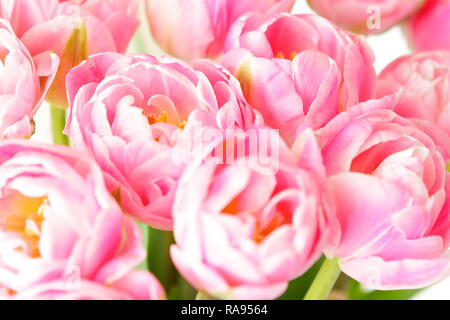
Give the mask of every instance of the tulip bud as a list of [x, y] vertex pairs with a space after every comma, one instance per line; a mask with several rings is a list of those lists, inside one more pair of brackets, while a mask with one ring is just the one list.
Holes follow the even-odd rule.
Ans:
[[169, 54], [186, 60], [191, 60], [195, 58], [217, 58], [223, 53], [225, 38], [231, 26], [240, 16], [250, 12], [270, 13], [290, 11], [294, 4], [294, 0], [225, 0], [221, 1], [193, 0], [182, 1], [176, 0], [147, 0], [147, 15], [153, 36], [157, 43]]
[[53, 106], [65, 109], [67, 107], [66, 84], [66, 75], [71, 69], [87, 59], [88, 55], [87, 44], [87, 35], [84, 23], [81, 21], [79, 26], [73, 29], [72, 34], [68, 40], [66, 47], [61, 56], [61, 60], [60, 67], [46, 97], [47, 101]]
[[316, 12], [340, 26], [353, 32], [365, 34], [373, 34], [382, 32], [401, 22], [420, 8], [425, 0], [345, 0], [307, 0], [310, 5]]
[[414, 15], [407, 23], [404, 28], [404, 30], [411, 46], [415, 50], [420, 51], [440, 49], [445, 49], [450, 50], [450, 1], [446, 0], [427, 0], [423, 8]]

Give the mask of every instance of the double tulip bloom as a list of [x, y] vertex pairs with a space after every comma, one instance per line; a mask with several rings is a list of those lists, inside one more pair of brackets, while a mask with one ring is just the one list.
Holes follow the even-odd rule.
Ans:
[[377, 87], [377, 95], [380, 97], [391, 94], [399, 94], [400, 100], [395, 106], [394, 111], [398, 114], [415, 122], [415, 124], [428, 133], [435, 141], [447, 161], [450, 161], [450, 51], [442, 50], [421, 52], [399, 58], [386, 67], [384, 71], [379, 75]]
[[236, 299], [275, 299], [286, 290], [289, 281], [301, 275], [318, 259], [328, 238], [329, 220], [321, 204], [325, 173], [317, 143], [311, 131], [307, 130], [300, 135], [292, 152], [275, 131], [264, 127], [257, 127], [245, 131], [239, 130], [231, 132], [213, 143], [187, 167], [180, 181], [173, 210], [175, 225], [174, 231], [176, 242], [171, 251], [173, 261], [183, 276], [199, 290], [219, 298]]
[[[197, 59], [188, 64], [172, 58], [157, 59], [146, 55], [125, 56], [111, 53], [93, 56], [71, 71], [67, 79], [70, 111], [66, 132], [71, 136], [75, 147], [94, 156], [104, 172], [109, 190], [121, 204], [124, 211], [157, 228], [174, 229], [176, 243], [171, 250], [172, 259], [183, 276], [198, 289], [217, 297], [245, 299], [252, 298], [276, 298], [282, 294], [290, 281], [305, 272], [318, 258], [324, 250], [329, 257], [337, 257], [343, 271], [367, 286], [377, 289], [415, 288], [435, 283], [448, 272], [447, 250], [448, 246], [449, 177], [445, 167], [446, 133], [438, 122], [401, 111], [405, 100], [407, 83], [385, 85], [394, 92], [375, 92], [377, 81], [373, 65], [373, 54], [364, 39], [341, 30], [325, 19], [311, 15], [269, 14], [252, 13], [241, 18], [232, 26], [225, 45], [226, 54], [220, 61], [238, 80], [214, 62]], [[278, 159], [276, 170], [261, 163], [259, 148], [268, 147], [269, 159]], [[194, 134], [209, 137], [210, 129], [219, 134], [208, 140], [201, 140], [201, 148], [187, 148]], [[268, 145], [263, 138], [266, 133], [277, 143]], [[368, 186], [371, 191], [354, 197]], [[287, 34], [291, 37], [289, 43], [282, 41]], [[379, 89], [382, 85], [385, 72], [380, 76]], [[429, 79], [438, 91], [435, 79]], [[378, 94], [382, 99], [372, 100]]]
[[[292, 281], [309, 269], [323, 253], [330, 259], [336, 258], [342, 271], [371, 289], [405, 289], [429, 286], [450, 273], [450, 174], [447, 169], [450, 158], [450, 53], [444, 50], [419, 52], [396, 60], [377, 77], [373, 65], [375, 56], [364, 38], [338, 28], [334, 23], [313, 14], [290, 15], [294, 0], [211, 1], [147, 0], [147, 10], [154, 39], [169, 53], [179, 58], [123, 54], [137, 26], [137, 0], [98, 0], [70, 1], [0, 0], [0, 281], [0, 299], [163, 299], [164, 289], [150, 272], [136, 269], [145, 257], [141, 232], [134, 219], [158, 229], [173, 231], [176, 242], [170, 248], [171, 259], [183, 277], [198, 290], [217, 298], [268, 299], [278, 298]], [[384, 30], [413, 14], [420, 6], [419, 1], [309, 1], [313, 8], [344, 27], [366, 34]], [[59, 107], [69, 106], [65, 133], [71, 137], [73, 149], [11, 139], [29, 137], [34, 130], [33, 117], [44, 99]], [[405, 27], [413, 30], [412, 45], [421, 50], [435, 47], [435, 16], [446, 16], [447, 1], [429, 1]], [[379, 30], [366, 29], [364, 9], [373, 4], [378, 6], [381, 22]], [[217, 62], [198, 58], [217, 58]]]
[[267, 124], [276, 129], [280, 129], [282, 136], [291, 144], [295, 138], [298, 127], [306, 123], [314, 129], [320, 128], [340, 112], [374, 97], [374, 89], [376, 81], [376, 75], [373, 67], [374, 59], [373, 53], [363, 38], [340, 30], [326, 19], [313, 15], [276, 14], [268, 17], [260, 14], [249, 14], [235, 23], [227, 38], [226, 49], [228, 51], [221, 61], [240, 81], [245, 95], [251, 105], [261, 113]]
[[70, 112], [66, 132], [71, 136], [75, 148], [93, 155], [104, 171], [108, 187], [121, 204], [125, 211], [135, 216], [140, 220], [160, 229], [170, 230], [173, 224], [171, 211], [178, 180], [189, 158], [184, 159], [183, 155], [193, 152], [186, 142], [197, 128], [212, 122], [219, 128], [244, 128], [258, 122], [258, 116], [250, 108], [243, 97], [238, 82], [225, 70], [209, 61], [198, 61], [191, 66], [181, 61], [170, 58], [164, 58], [159, 61], [150, 55], [123, 56], [118, 54], [107, 53], [93, 56], [70, 72], [67, 78]]
[[66, 1], [50, 0], [43, 1], [39, 0], [5, 0], [0, 2], [0, 17], [9, 21], [15, 33], [33, 57], [37, 56], [45, 52], [51, 51], [60, 57], [61, 63], [56, 77], [46, 97], [52, 104], [63, 108], [67, 107], [65, 84], [65, 77], [69, 70], [93, 54], [108, 51], [119, 52], [124, 52], [138, 25], [137, 14], [137, 0], [114, 0], [110, 1], [98, 0], [88, 0], [82, 1], [70, 0]]
[[55, 76], [59, 63], [59, 59], [55, 54], [48, 52], [43, 53], [37, 56], [33, 59], [27, 50], [14, 33], [10, 25], [6, 20], [0, 19], [0, 77], [1, 81], [0, 92], [0, 140], [8, 138], [25, 138], [31, 136], [34, 131], [33, 117], [39, 108], [43, 101]]
[[101, 171], [95, 162], [66, 147], [44, 145], [25, 141], [12, 140], [0, 143], [0, 298], [15, 299], [159, 299], [164, 298], [164, 291], [154, 276], [146, 271], [135, 270], [145, 256], [140, 230], [136, 223], [124, 215], [105, 187]]
[[335, 202], [337, 222], [332, 229], [332, 237], [326, 252], [329, 257], [338, 257], [342, 271], [371, 288], [384, 290], [418, 288], [428, 286], [447, 276], [450, 270], [450, 261], [448, 257], [450, 221], [450, 174], [446, 169], [446, 163], [430, 137], [420, 130], [411, 122], [394, 113], [396, 99], [393, 95], [385, 98], [364, 103], [337, 116], [316, 133], [319, 141], [328, 175], [328, 189]]

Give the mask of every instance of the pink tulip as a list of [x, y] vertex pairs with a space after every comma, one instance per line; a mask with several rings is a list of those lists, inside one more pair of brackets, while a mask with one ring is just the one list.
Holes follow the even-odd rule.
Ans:
[[59, 61], [57, 55], [50, 53], [44, 53], [36, 57], [34, 62], [28, 51], [14, 34], [8, 22], [4, 19], [0, 19], [0, 79], [1, 83], [0, 90], [0, 139], [11, 138], [26, 138], [33, 134], [34, 128], [33, 117], [40, 106], [55, 76]]
[[220, 62], [240, 80], [245, 97], [253, 107], [260, 111], [266, 123], [272, 127], [280, 130], [283, 137], [290, 143], [295, 139], [297, 127], [307, 121], [314, 130], [320, 128], [341, 111], [373, 97], [376, 75], [373, 67], [374, 59], [373, 53], [363, 38], [340, 30], [326, 19], [313, 15], [301, 15], [279, 14], [268, 18], [259, 14], [253, 14], [239, 19], [232, 28], [228, 37], [226, 47], [229, 51]]
[[395, 108], [396, 98], [392, 96], [367, 102], [340, 114], [317, 133], [322, 149], [322, 153], [329, 177], [328, 184], [330, 195], [334, 197], [338, 222], [332, 229], [333, 237], [326, 252], [329, 257], [338, 257], [341, 269], [347, 274], [370, 288], [385, 290], [419, 288], [433, 284], [449, 274], [450, 268], [448, 252], [450, 245], [450, 175], [447, 171], [443, 157], [430, 138], [410, 122], [390, 110]]
[[290, 11], [295, 0], [189, 0], [185, 1], [179, 0], [147, 0], [147, 14], [153, 36], [160, 46], [169, 54], [187, 60], [198, 58], [217, 58], [223, 51], [224, 41], [230, 27], [241, 15], [250, 12], [259, 12], [264, 13]]
[[393, 110], [398, 114], [414, 121], [426, 131], [435, 138], [436, 142], [441, 148], [446, 160], [450, 162], [450, 51], [437, 51], [423, 52], [401, 57], [389, 65], [379, 76], [377, 90], [377, 95], [381, 97], [399, 92], [400, 100]]
[[325, 173], [317, 143], [311, 130], [302, 131], [296, 142], [292, 153], [274, 130], [259, 127], [243, 131], [228, 132], [224, 138], [213, 143], [188, 166], [180, 181], [173, 210], [175, 224], [174, 231], [176, 243], [171, 249], [172, 259], [179, 271], [195, 288], [215, 297], [230, 299], [272, 299], [281, 295], [286, 289], [289, 281], [301, 275], [318, 259], [328, 238], [328, 219], [320, 204]]
[[85, 59], [90, 55], [107, 51], [124, 52], [130, 39], [138, 25], [137, 14], [137, 0], [116, 0], [106, 1], [102, 0], [70, 1], [46, 0], [5, 0], [0, 2], [0, 16], [10, 22], [16, 35], [20, 38], [33, 57], [47, 51], [51, 51], [57, 54], [61, 60], [59, 71], [47, 97], [52, 104], [65, 108], [67, 104], [65, 85], [65, 77], [69, 70]]
[[154, 276], [145, 271], [139, 271], [135, 269], [145, 257], [145, 251], [141, 243], [142, 238], [139, 227], [129, 218], [123, 215], [118, 206], [105, 187], [101, 171], [95, 163], [69, 148], [39, 144], [28, 141], [10, 140], [0, 143], [0, 299], [159, 299], [164, 297], [164, 291]]
[[450, 33], [448, 32], [450, 29], [450, 1], [446, 0], [427, 0], [421, 10], [411, 18], [405, 27], [404, 30], [409, 40], [410, 46], [415, 50], [420, 51], [442, 49], [446, 49], [450, 50]]
[[424, 0], [307, 0], [313, 10], [342, 27], [357, 33], [367, 34], [380, 33], [401, 22], [412, 14], [422, 6]]
[[[198, 61], [194, 63], [194, 68], [180, 61], [166, 57], [159, 60], [147, 55], [123, 56], [112, 52], [93, 56], [70, 72], [67, 78], [68, 95], [70, 102], [70, 111], [66, 131], [71, 137], [75, 148], [92, 154], [100, 165], [105, 174], [108, 187], [120, 202], [124, 210], [144, 222], [154, 227], [167, 230], [172, 228], [171, 210], [176, 186], [186, 162], [183, 154], [190, 152], [189, 138], [199, 125], [203, 123], [221, 128], [236, 127], [244, 128], [258, 121], [243, 97], [239, 84], [230, 74], [210, 61]], [[178, 154], [183, 155], [178, 160]]]

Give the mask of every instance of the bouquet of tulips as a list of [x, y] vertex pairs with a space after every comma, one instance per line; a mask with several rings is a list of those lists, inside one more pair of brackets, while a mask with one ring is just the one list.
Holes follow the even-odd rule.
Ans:
[[[308, 0], [317, 14], [292, 14], [293, 0], [0, 0], [0, 299], [253, 299], [364, 299], [372, 297], [404, 299], [448, 277], [450, 269], [450, 0]], [[380, 75], [374, 69], [375, 56], [364, 35], [379, 33], [400, 24], [413, 52], [392, 62]], [[155, 41], [166, 54], [156, 58], [138, 32], [134, 40], [140, 47], [139, 54], [125, 53], [139, 25], [139, 16], [146, 16]], [[47, 144], [32, 135], [45, 124], [35, 114], [49, 105], [54, 144]]]

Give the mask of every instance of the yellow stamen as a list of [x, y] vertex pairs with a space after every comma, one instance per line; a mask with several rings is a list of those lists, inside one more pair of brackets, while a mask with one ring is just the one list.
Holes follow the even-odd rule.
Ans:
[[255, 231], [253, 236], [253, 240], [258, 243], [262, 242], [267, 236], [271, 234], [274, 230], [283, 225], [287, 222], [285, 216], [284, 218], [281, 214], [277, 214], [269, 224], [264, 228], [260, 228], [262, 227], [258, 224]]
[[298, 52], [293, 51], [292, 53], [291, 51], [290, 58], [291, 61], [296, 57], [297, 53]]
[[157, 117], [153, 114], [151, 114], [147, 116], [148, 122], [151, 125], [160, 122], [167, 123], [168, 117], [168, 115], [166, 111], [162, 111]]
[[285, 59], [285, 57], [283, 53], [282, 52], [278, 52], [275, 54], [275, 58], [281, 59]]
[[8, 231], [17, 233], [24, 238], [28, 245], [30, 257], [40, 257], [39, 244], [42, 223], [45, 218], [45, 209], [48, 204], [47, 198], [29, 198], [24, 196], [19, 193], [15, 193], [10, 196], [8, 200], [8, 206], [5, 212], [0, 212], [0, 228]]
[[[283, 52], [278, 52], [275, 54], [275, 58], [282, 59], [286, 59], [286, 57]], [[289, 56], [289, 60], [291, 60], [291, 61], [297, 56], [298, 52], [294, 51], [292, 51]]]

